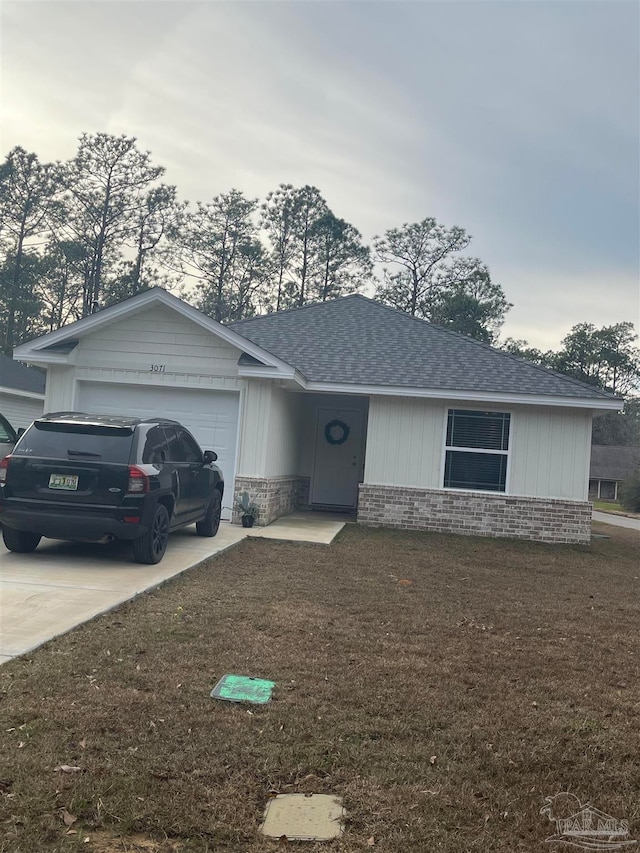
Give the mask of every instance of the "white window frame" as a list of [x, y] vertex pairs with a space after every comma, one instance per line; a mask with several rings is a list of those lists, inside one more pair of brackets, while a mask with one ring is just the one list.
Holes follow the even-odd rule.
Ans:
[[[444, 406], [443, 431], [440, 478], [441, 489], [448, 491], [478, 494], [510, 495], [511, 460], [512, 459], [514, 415], [513, 411], [502, 407], [498, 408], [490, 407], [466, 406], [460, 406], [453, 404]], [[509, 415], [509, 439], [507, 451], [476, 448], [451, 447], [447, 445], [447, 435], [449, 411], [488, 412]], [[467, 489], [445, 486], [446, 454], [448, 450], [473, 453], [485, 453], [493, 455], [505, 455], [507, 459], [505, 478], [505, 491], [486, 489]]]

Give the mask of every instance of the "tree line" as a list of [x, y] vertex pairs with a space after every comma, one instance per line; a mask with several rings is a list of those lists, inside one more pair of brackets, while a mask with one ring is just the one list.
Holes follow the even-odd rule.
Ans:
[[[254, 314], [295, 307], [352, 293], [373, 284], [379, 300], [417, 316], [445, 324], [486, 341], [495, 341], [509, 305], [500, 286], [491, 280], [488, 268], [477, 258], [462, 255], [472, 239], [461, 227], [445, 227], [432, 218], [388, 231], [367, 246], [357, 228], [333, 212], [317, 187], [281, 184], [261, 201], [234, 189], [193, 204], [180, 200], [176, 186], [163, 183], [164, 168], [153, 163], [150, 153], [139, 148], [135, 138], [98, 133], [81, 135], [75, 156], [66, 162], [42, 163], [37, 154], [16, 146], [0, 166], [0, 315], [2, 319], [2, 351], [9, 352], [22, 340], [54, 329], [156, 285], [170, 288], [219, 322], [231, 322]], [[381, 281], [373, 275], [375, 263], [384, 264]]]
[[584, 322], [573, 327], [558, 352], [541, 353], [523, 341], [498, 339], [510, 303], [482, 260], [467, 253], [472, 237], [460, 226], [447, 227], [431, 217], [387, 230], [367, 245], [357, 228], [333, 212], [317, 187], [281, 184], [261, 201], [235, 189], [192, 204], [179, 198], [177, 187], [163, 182], [164, 168], [153, 163], [150, 152], [139, 149], [135, 137], [82, 133], [74, 156], [66, 162], [45, 163], [18, 145], [0, 165], [0, 349], [9, 355], [18, 343], [55, 329], [154, 286], [166, 287], [214, 319], [226, 324], [256, 314], [296, 307], [357, 292], [367, 285], [379, 301], [613, 392], [633, 396], [640, 379], [640, 361], [633, 324], [624, 322], [600, 329]]

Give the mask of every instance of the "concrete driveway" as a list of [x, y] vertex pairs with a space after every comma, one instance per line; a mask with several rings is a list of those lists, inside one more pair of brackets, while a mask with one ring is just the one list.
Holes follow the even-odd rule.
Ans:
[[116, 542], [106, 545], [92, 545], [43, 539], [34, 554], [9, 553], [0, 540], [0, 664], [30, 651], [49, 640], [186, 570], [240, 542], [245, 536], [329, 545], [344, 526], [344, 516], [303, 512], [278, 519], [270, 525], [249, 530], [223, 521], [215, 538], [198, 537], [193, 526], [171, 534], [166, 554], [159, 565], [147, 566], [134, 563], [130, 547]]
[[30, 651], [45, 642], [186, 570], [207, 558], [223, 551], [241, 541], [248, 532], [239, 526], [223, 522], [215, 538], [197, 537], [194, 526], [178, 531], [170, 536], [167, 551], [160, 564], [153, 566], [141, 565], [134, 562], [129, 548], [121, 543], [100, 545], [44, 540], [33, 554], [17, 554], [6, 551], [0, 538], [0, 663]]

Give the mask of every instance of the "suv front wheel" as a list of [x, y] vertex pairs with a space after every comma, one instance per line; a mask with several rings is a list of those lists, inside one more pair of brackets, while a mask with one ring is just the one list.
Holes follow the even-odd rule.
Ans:
[[160, 562], [166, 550], [169, 532], [169, 517], [166, 507], [162, 504], [157, 504], [150, 527], [143, 536], [133, 541], [133, 549], [136, 562], [144, 564], [156, 564]]
[[36, 549], [41, 539], [41, 535], [26, 531], [3, 527], [2, 533], [5, 546], [10, 551], [18, 553], [31, 553]]

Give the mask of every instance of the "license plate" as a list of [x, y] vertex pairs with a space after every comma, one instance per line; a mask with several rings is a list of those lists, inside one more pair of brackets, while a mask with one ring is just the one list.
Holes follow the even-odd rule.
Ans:
[[51, 474], [49, 481], [49, 489], [70, 490], [77, 490], [78, 486], [78, 475], [71, 475]]

